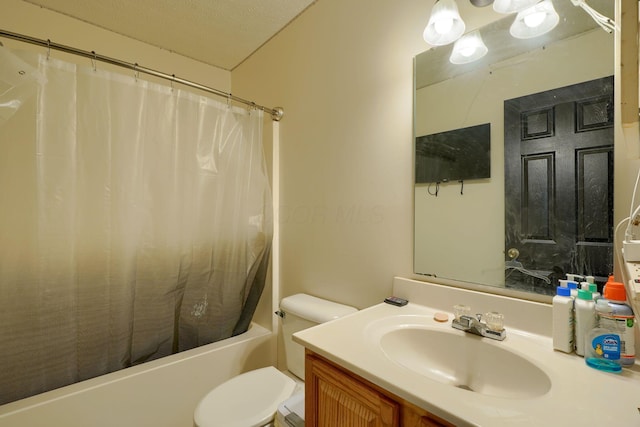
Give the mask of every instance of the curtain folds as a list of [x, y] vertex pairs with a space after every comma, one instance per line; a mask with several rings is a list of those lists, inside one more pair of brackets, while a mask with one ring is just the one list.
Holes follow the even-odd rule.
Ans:
[[[271, 196], [262, 148], [263, 112], [232, 108], [216, 100], [118, 74], [40, 56], [12, 53], [0, 48], [0, 55], [11, 56], [15, 61], [0, 61], [0, 92], [19, 103], [0, 103], [0, 164], [0, 367], [0, 404], [245, 332], [264, 286], [271, 239]], [[19, 73], [24, 63], [30, 66], [29, 73]], [[16, 83], [15, 72], [24, 77]]]

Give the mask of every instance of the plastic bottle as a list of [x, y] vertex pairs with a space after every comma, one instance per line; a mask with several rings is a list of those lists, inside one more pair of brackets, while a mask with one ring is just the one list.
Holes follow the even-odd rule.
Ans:
[[585, 345], [585, 340], [588, 333], [597, 326], [597, 322], [596, 321], [595, 304], [592, 298], [591, 291], [580, 289], [578, 292], [578, 296], [575, 302], [575, 346], [576, 354], [584, 357]]
[[622, 370], [621, 363], [621, 341], [619, 335], [605, 328], [593, 328], [587, 335], [585, 346], [585, 363], [589, 366], [596, 369], [608, 372], [619, 372]]
[[552, 302], [553, 326], [552, 335], [553, 333], [553, 349], [569, 353], [573, 352], [575, 344], [574, 339], [574, 299], [571, 295], [569, 287], [558, 286], [557, 289], [557, 295], [553, 297]]
[[633, 311], [630, 306], [626, 303], [626, 291], [623, 284], [618, 282], [608, 281], [604, 290], [604, 299], [600, 299], [597, 308], [597, 312], [598, 326], [620, 336], [620, 363], [626, 366], [635, 364], [635, 346], [634, 325], [635, 321]]

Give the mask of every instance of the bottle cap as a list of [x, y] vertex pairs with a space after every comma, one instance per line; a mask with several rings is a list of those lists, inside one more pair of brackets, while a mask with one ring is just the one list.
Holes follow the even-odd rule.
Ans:
[[605, 283], [603, 287], [603, 291], [609, 283], [615, 282], [615, 278], [614, 275], [609, 275], [608, 278], [607, 282]]
[[624, 286], [622, 283], [616, 282], [611, 281], [606, 284], [604, 291], [604, 297], [609, 300], [616, 301], [622, 301], [622, 302], [626, 301], [626, 291]]
[[582, 289], [579, 289], [578, 292], [578, 298], [584, 300], [592, 300], [592, 294], [590, 291]]
[[570, 290], [568, 287], [558, 286], [557, 289], [557, 295], [562, 296], [570, 296], [571, 294]]
[[597, 284], [593, 283], [590, 283], [589, 285], [589, 289], [592, 293], [596, 293], [597, 291]]
[[570, 281], [567, 283], [567, 287], [570, 289], [577, 289], [578, 284], [576, 283], [578, 282]]

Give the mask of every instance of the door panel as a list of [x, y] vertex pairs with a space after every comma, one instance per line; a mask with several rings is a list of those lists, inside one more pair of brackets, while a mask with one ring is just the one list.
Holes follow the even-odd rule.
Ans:
[[546, 294], [554, 294], [557, 281], [567, 273], [573, 273], [596, 276], [599, 282], [604, 282], [613, 268], [613, 76], [505, 101], [505, 254], [514, 247], [519, 253], [517, 260], [527, 269], [548, 277], [552, 283], [506, 269], [506, 285]]

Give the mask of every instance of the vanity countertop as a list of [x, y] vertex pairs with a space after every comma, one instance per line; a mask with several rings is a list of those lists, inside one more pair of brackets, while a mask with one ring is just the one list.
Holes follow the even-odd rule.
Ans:
[[553, 351], [551, 337], [511, 328], [506, 320], [507, 337], [503, 342], [473, 336], [469, 338], [485, 340], [491, 345], [499, 346], [528, 360], [544, 371], [551, 381], [551, 389], [538, 397], [516, 398], [495, 397], [458, 388], [420, 375], [388, 358], [376, 343], [382, 329], [392, 321], [398, 324], [398, 315], [409, 323], [422, 322], [426, 328], [445, 330], [455, 334], [466, 334], [451, 327], [452, 314], [450, 309], [448, 322], [436, 322], [433, 317], [435, 313], [444, 311], [410, 302], [407, 306], [398, 307], [382, 303], [330, 322], [296, 333], [294, 340], [322, 356], [340, 365], [373, 383], [418, 406], [459, 426], [561, 426], [570, 425], [593, 426], [625, 426], [640, 425], [640, 371], [625, 368], [621, 374], [606, 373], [587, 367], [580, 356]]

